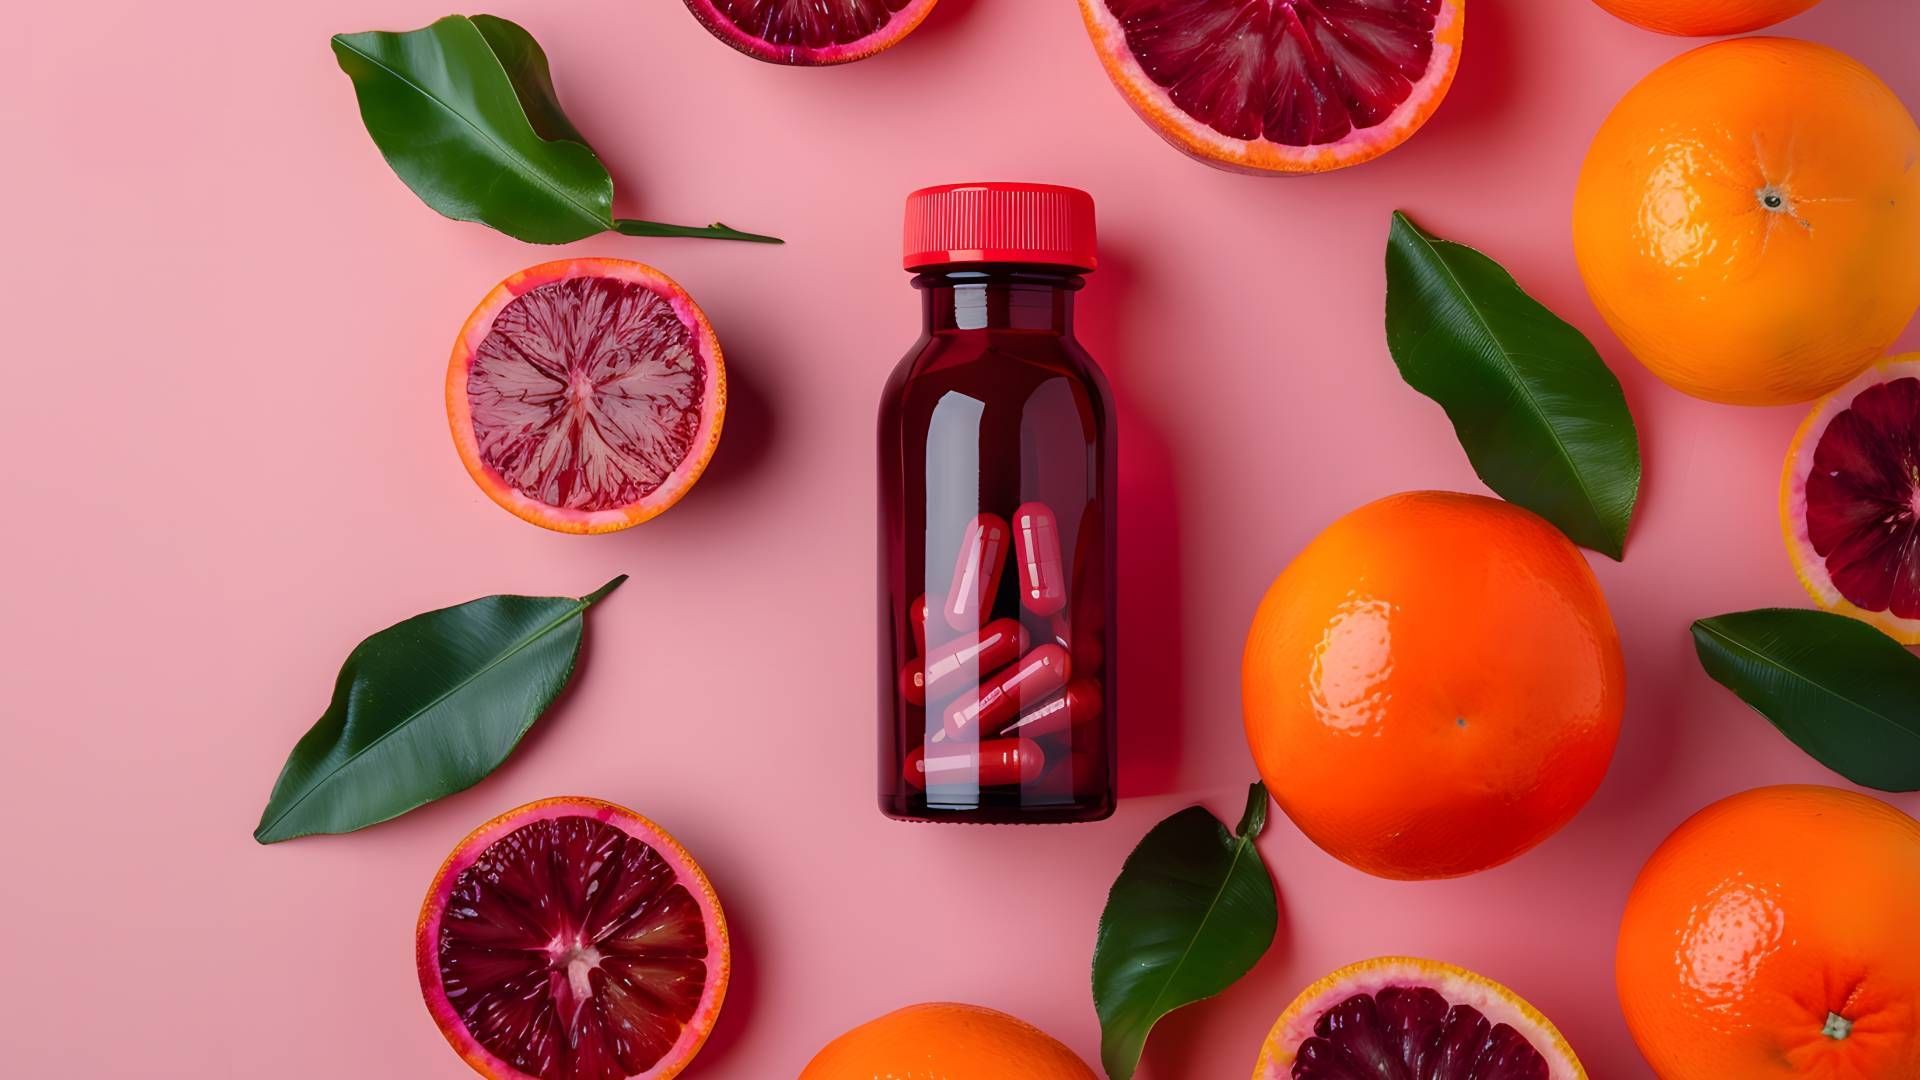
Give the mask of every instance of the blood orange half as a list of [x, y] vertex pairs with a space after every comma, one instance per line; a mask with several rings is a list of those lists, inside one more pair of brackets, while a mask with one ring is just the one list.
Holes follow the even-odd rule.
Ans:
[[717, 897], [700, 867], [672, 837], [644, 817], [596, 798], [562, 797], [527, 804], [482, 825], [461, 842], [444, 862], [423, 903], [416, 932], [416, 963], [425, 1003], [449, 1043], [479, 1073], [494, 1080], [665, 1080], [678, 1074], [703, 1045], [723, 1002], [730, 971], [729, 936]]
[[898, 43], [926, 17], [938, 0], [685, 0], [690, 10], [715, 37], [751, 57], [773, 63], [810, 66], [844, 63], [868, 57]]
[[1505, 986], [1464, 969], [1435, 961], [1390, 957], [1361, 962], [1336, 971], [1302, 992], [1274, 1024], [1256, 1065], [1252, 1080], [1351, 1080], [1362, 1077], [1417, 1077], [1421, 1080], [1585, 1080], [1587, 1074], [1562, 1035], [1544, 1016]]
[[1107, 72], [1135, 110], [1167, 140], [1195, 158], [1223, 168], [1266, 173], [1320, 172], [1368, 161], [1401, 144], [1427, 120], [1448, 90], [1457, 65], [1463, 38], [1465, 0], [1099, 0], [1080, 0], [1083, 17]]
[[652, 267], [626, 260], [590, 258], [553, 261], [521, 271], [497, 285], [471, 314], [454, 345], [446, 380], [447, 409], [456, 446], [471, 477], [497, 504], [526, 520], [562, 532], [599, 533], [623, 529], [652, 518], [677, 502], [700, 477], [718, 444], [726, 408], [725, 370], [721, 350], [705, 315], [678, 284]]
[[1789, 555], [1802, 584], [1820, 606], [1874, 624], [1907, 645], [1920, 644], [1920, 353], [1885, 360], [1819, 401], [1798, 430], [1787, 456], [1782, 483], [1780, 513]]

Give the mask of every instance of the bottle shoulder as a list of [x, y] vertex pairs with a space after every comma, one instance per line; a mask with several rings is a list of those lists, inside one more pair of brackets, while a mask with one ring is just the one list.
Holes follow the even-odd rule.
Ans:
[[909, 348], [888, 379], [890, 390], [918, 380], [961, 381], [998, 376], [1018, 382], [1039, 378], [1063, 377], [1085, 383], [1105, 396], [1108, 388], [1104, 372], [1077, 339], [1066, 335], [1009, 330], [925, 334]]

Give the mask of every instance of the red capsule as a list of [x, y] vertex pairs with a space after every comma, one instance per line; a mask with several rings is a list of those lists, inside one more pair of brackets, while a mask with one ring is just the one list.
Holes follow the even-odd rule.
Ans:
[[909, 662], [901, 672], [901, 693], [911, 704], [924, 705], [929, 699], [939, 701], [977, 682], [980, 678], [1009, 664], [1027, 650], [1028, 634], [1017, 619], [1001, 619], [988, 624], [976, 635], [959, 638], [942, 646], [924, 660], [917, 659]]
[[1020, 583], [1021, 602], [1030, 611], [1042, 616], [1055, 614], [1065, 606], [1067, 597], [1057, 521], [1051, 509], [1039, 502], [1028, 502], [1017, 508], [1013, 520], [1013, 538]]
[[927, 655], [927, 622], [928, 606], [926, 596], [923, 594], [914, 600], [909, 610], [910, 622], [916, 646], [916, 655], [923, 657]]
[[1014, 721], [998, 731], [998, 737], [1016, 736], [1039, 739], [1081, 728], [1099, 716], [1102, 703], [1099, 685], [1091, 679], [1078, 679], [1070, 683], [1062, 693], [1039, 705], [1021, 712]]
[[924, 746], [910, 752], [904, 763], [904, 778], [911, 787], [921, 791], [930, 786], [998, 787], [1030, 783], [1040, 776], [1047, 764], [1046, 754], [1035, 742], [1025, 738], [994, 739], [972, 746], [956, 747], [943, 751], [938, 747], [930, 757]]
[[964, 695], [947, 708], [944, 720], [944, 732], [949, 740], [977, 738], [980, 732], [994, 730], [1011, 721], [1024, 705], [1035, 703], [1066, 684], [1070, 675], [1070, 661], [1067, 651], [1056, 644], [1042, 645], [1023, 655], [1011, 666], [992, 678], [981, 682], [975, 693]]
[[963, 534], [944, 611], [945, 621], [956, 630], [970, 630], [979, 626], [989, 611], [997, 592], [1009, 545], [1009, 530], [1006, 521], [992, 513], [982, 513], [969, 522]]

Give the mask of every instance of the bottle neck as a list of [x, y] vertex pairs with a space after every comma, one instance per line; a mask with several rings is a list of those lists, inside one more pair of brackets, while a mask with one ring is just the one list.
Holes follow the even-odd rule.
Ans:
[[1073, 294], [1085, 284], [1080, 271], [1066, 267], [1002, 264], [964, 264], [921, 271], [912, 282], [922, 292], [924, 326], [929, 333], [960, 330], [1016, 330], [1049, 332], [1067, 337], [1073, 333]]

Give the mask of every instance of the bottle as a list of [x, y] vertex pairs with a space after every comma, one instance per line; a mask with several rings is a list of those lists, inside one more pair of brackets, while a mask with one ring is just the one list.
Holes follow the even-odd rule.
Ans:
[[978, 183], [924, 188], [907, 199], [904, 263], [922, 297], [923, 332], [887, 382], [879, 409], [879, 806], [893, 819], [985, 823], [1059, 823], [1100, 820], [1115, 806], [1114, 574], [1116, 452], [1112, 401], [1106, 379], [1073, 335], [1074, 296], [1096, 264], [1093, 200], [1082, 190], [1040, 184]]

